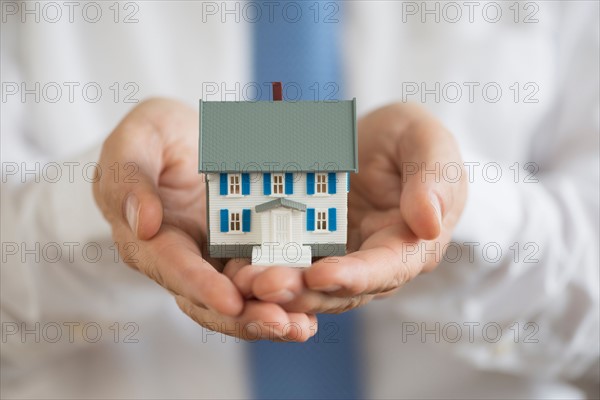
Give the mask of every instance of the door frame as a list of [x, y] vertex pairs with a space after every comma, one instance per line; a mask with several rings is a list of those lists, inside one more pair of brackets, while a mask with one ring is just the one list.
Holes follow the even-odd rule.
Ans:
[[[278, 242], [277, 234], [278, 230], [276, 226], [277, 222], [277, 216], [279, 215], [287, 217], [288, 221], [287, 233], [288, 233], [288, 243], [293, 242], [293, 219], [292, 210], [285, 208], [281, 208], [277, 209], [271, 210], [271, 241], [274, 243]], [[287, 243], [281, 243], [278, 245], [282, 246]]]

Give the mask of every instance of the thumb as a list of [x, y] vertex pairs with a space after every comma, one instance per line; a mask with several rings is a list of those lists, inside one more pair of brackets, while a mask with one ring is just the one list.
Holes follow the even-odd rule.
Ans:
[[163, 213], [162, 203], [155, 186], [146, 176], [141, 176], [139, 182], [132, 187], [126, 186], [122, 188], [123, 198], [120, 209], [122, 210], [122, 216], [128, 225], [133, 234], [139, 239], [146, 240], [152, 238], [158, 231], [162, 223]]
[[[455, 193], [459, 188], [461, 178], [464, 174], [462, 163], [456, 143], [450, 133], [432, 118], [426, 118], [414, 124], [411, 130], [399, 141], [402, 162], [400, 168], [403, 188], [400, 200], [400, 210], [403, 218], [417, 237], [426, 240], [433, 240], [440, 235], [444, 226], [445, 217], [453, 207]], [[458, 182], [454, 177], [455, 172], [458, 176]]]
[[443, 204], [443, 198], [439, 193], [440, 189], [439, 185], [422, 182], [420, 178], [412, 177], [407, 180], [403, 189], [400, 201], [400, 209], [402, 217], [417, 237], [426, 240], [432, 240], [438, 237], [441, 233], [445, 208]]
[[181, 152], [189, 150], [195, 143], [194, 136], [187, 133], [197, 130], [198, 115], [195, 111], [177, 102], [163, 99], [151, 99], [137, 105], [119, 124], [104, 142], [97, 171], [100, 175], [94, 185], [94, 196], [103, 213], [116, 230], [126, 233], [130, 230], [137, 239], [147, 240], [155, 236], [161, 227], [163, 216], [163, 207], [159, 191], [159, 179], [166, 170], [180, 164], [183, 157]]
[[159, 154], [160, 149], [153, 149], [157, 146], [131, 146], [137, 142], [134, 135], [125, 138], [117, 133], [105, 141], [96, 173], [94, 188], [94, 196], [101, 210], [114, 229], [122, 230], [130, 230], [137, 239], [147, 240], [155, 236], [161, 225], [163, 217], [163, 207], [157, 188], [161, 167], [160, 157], [152, 157], [148, 155], [155, 153]]

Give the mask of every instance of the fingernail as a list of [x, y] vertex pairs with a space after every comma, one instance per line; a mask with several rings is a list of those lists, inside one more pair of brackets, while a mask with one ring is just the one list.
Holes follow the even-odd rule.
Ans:
[[136, 195], [131, 192], [127, 197], [125, 203], [125, 216], [128, 223], [133, 233], [137, 236], [138, 219], [139, 211], [139, 202]]
[[326, 292], [328, 293], [337, 291], [341, 289], [341, 286], [339, 285], [329, 285], [331, 286], [317, 287], [313, 287], [312, 289], [317, 291]]
[[283, 289], [266, 295], [260, 296], [260, 298], [265, 301], [269, 301], [277, 303], [286, 303], [290, 301], [295, 297], [293, 293], [289, 290], [287, 289]]
[[441, 228], [442, 224], [442, 216], [441, 205], [438, 196], [431, 192], [430, 197], [430, 202], [436, 214], [440, 228]]

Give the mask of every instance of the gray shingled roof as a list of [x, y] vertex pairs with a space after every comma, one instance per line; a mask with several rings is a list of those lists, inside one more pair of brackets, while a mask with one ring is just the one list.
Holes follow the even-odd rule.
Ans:
[[226, 172], [241, 171], [245, 172], [286, 171], [291, 172], [320, 170], [358, 172], [357, 151], [356, 107], [354, 99], [350, 101], [323, 102], [307, 101], [290, 102], [282, 101], [240, 102], [208, 102], [200, 101], [200, 131], [199, 172]]

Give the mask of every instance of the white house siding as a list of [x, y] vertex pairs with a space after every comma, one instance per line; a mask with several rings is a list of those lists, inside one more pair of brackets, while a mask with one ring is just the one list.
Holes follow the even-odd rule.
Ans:
[[[305, 204], [309, 208], [322, 209], [337, 208], [337, 230], [332, 232], [310, 232], [306, 230], [306, 212], [301, 212], [301, 223], [299, 227], [295, 227], [294, 236], [299, 229], [303, 237], [302, 244], [345, 244], [347, 233], [347, 173], [336, 173], [337, 181], [336, 194], [330, 195], [306, 195], [306, 173], [294, 173], [294, 191], [293, 195], [278, 196], [274, 195], [264, 196], [263, 191], [263, 178], [262, 173], [250, 173], [250, 195], [244, 196], [220, 196], [220, 178], [218, 173], [207, 174], [209, 195], [209, 212], [210, 244], [215, 245], [260, 244], [262, 240], [262, 229], [260, 221], [260, 213], [255, 213], [254, 206], [282, 197]], [[251, 209], [251, 228], [249, 233], [226, 233], [220, 231], [220, 209], [236, 210]]]

